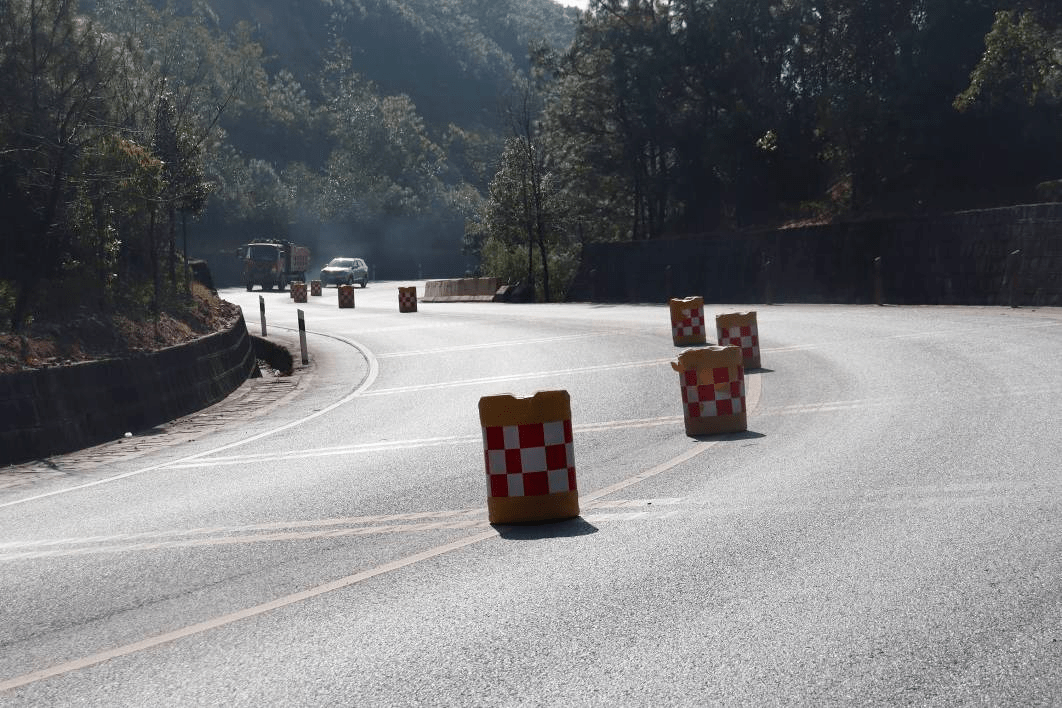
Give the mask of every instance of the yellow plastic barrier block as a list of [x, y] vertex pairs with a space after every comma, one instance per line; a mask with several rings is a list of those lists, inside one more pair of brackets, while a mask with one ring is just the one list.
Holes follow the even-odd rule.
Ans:
[[297, 303], [303, 303], [307, 302], [307, 286], [305, 282], [299, 281], [293, 281], [290, 285], [292, 299]]
[[539, 392], [528, 398], [501, 395], [480, 398], [479, 409], [483, 438], [486, 473], [488, 516], [491, 524], [518, 523], [567, 519], [579, 515], [569, 392], [561, 390]]
[[741, 349], [744, 369], [755, 369], [762, 368], [756, 311], [742, 313], [721, 314], [716, 316], [717, 339], [720, 346], [734, 346]]
[[677, 346], [694, 346], [707, 344], [703, 298], [699, 296], [692, 296], [681, 299], [670, 299], [669, 304], [673, 338], [673, 343]]
[[713, 347], [685, 351], [671, 366], [679, 374], [685, 427], [687, 435], [693, 436], [747, 431], [746, 396], [741, 351], [736, 347]]
[[345, 284], [343, 285], [339, 285], [337, 290], [338, 306], [340, 308], [355, 308], [354, 286]]
[[408, 287], [398, 287], [399, 299], [399, 311], [402, 313], [417, 312], [417, 293], [415, 285]]

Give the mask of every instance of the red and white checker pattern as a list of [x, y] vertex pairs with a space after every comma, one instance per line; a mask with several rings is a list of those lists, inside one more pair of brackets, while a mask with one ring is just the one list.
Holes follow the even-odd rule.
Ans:
[[317, 280], [310, 281], [310, 292], [311, 296], [322, 296], [322, 286], [321, 281]]
[[737, 380], [731, 380], [731, 367], [718, 367], [713, 369], [695, 370], [687, 370], [683, 372], [682, 398], [687, 416], [691, 418], [733, 415], [742, 413], [745, 409], [744, 369], [736, 366]]
[[539, 496], [576, 490], [572, 428], [570, 419], [543, 423], [503, 426], [483, 426], [483, 435], [489, 497], [506, 497]]
[[705, 334], [705, 323], [702, 309], [698, 308], [682, 309], [682, 318], [673, 322], [673, 337], [686, 337]]
[[399, 292], [399, 301], [400, 309], [405, 310], [412, 310], [416, 308], [417, 304], [417, 299], [415, 293], [407, 292]]
[[746, 325], [719, 329], [719, 344], [723, 346], [735, 346], [741, 349], [743, 359], [757, 359], [760, 355], [757, 325]]

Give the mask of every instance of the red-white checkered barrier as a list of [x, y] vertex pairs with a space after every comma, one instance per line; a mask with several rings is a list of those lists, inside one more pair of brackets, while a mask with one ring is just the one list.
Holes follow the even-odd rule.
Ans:
[[682, 318], [673, 324], [673, 337], [689, 337], [698, 334], [705, 334], [705, 326], [703, 308], [695, 308], [683, 309], [681, 312]]
[[337, 300], [339, 308], [355, 308], [355, 298], [353, 286], [344, 284], [337, 287]]
[[322, 296], [322, 284], [320, 280], [311, 280], [310, 283], [310, 296]]
[[747, 413], [745, 396], [744, 373], [740, 350], [729, 346], [723, 347], [714, 346], [684, 351], [678, 361], [672, 363], [672, 368], [679, 373], [684, 422], [687, 434], [691, 436], [738, 432], [747, 430]]
[[563, 519], [578, 516], [579, 510], [572, 430], [570, 399], [567, 391], [541, 391], [528, 398], [519, 398], [506, 394], [480, 398], [479, 408], [485, 463], [488, 516], [490, 523], [517, 523]]
[[305, 303], [307, 300], [307, 287], [305, 282], [299, 281], [293, 281], [290, 285], [292, 299], [297, 303]]
[[749, 369], [756, 369], [761, 368], [761, 354], [756, 312], [721, 314], [716, 316], [716, 330], [719, 346], [735, 346], [741, 350], [743, 366]]
[[743, 359], [759, 358], [760, 352], [758, 333], [755, 325], [729, 327], [719, 331], [719, 345], [724, 346], [735, 346], [742, 350]]
[[417, 295], [415, 285], [408, 287], [399, 287], [399, 311], [404, 313], [417, 311]]
[[742, 367], [738, 367], [736, 380], [732, 380], [732, 369], [728, 367], [719, 367], [708, 370], [688, 370], [683, 373], [682, 401], [689, 417], [710, 417], [735, 415], [745, 411], [745, 399], [744, 372]]
[[571, 420], [516, 425], [483, 427], [484, 449], [489, 495], [493, 497], [511, 497], [534, 496], [576, 491], [576, 482]]
[[706, 343], [706, 331], [703, 298], [698, 296], [681, 299], [671, 299], [669, 303], [673, 340], [674, 344], [680, 346], [700, 345]]

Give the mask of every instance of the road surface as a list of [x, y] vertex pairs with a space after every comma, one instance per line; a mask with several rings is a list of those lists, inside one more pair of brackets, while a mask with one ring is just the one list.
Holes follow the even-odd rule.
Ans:
[[[783, 306], [758, 307], [764, 369], [748, 373], [748, 433], [695, 439], [685, 436], [667, 310], [664, 306], [421, 303], [419, 313], [399, 314], [396, 282], [356, 290], [356, 308], [338, 310], [335, 289], [298, 306], [286, 294], [226, 290], [257, 334], [259, 295], [266, 302], [268, 335], [298, 351], [296, 307], [307, 315], [309, 362], [290, 377], [257, 379], [206, 411], [128, 438], [48, 461], [0, 470], [0, 703], [7, 705], [469, 705], [1062, 704], [1062, 372], [1062, 313], [1051, 309]], [[565, 523], [493, 527], [486, 522], [483, 458], [477, 403], [482, 396], [550, 389], [570, 392], [581, 516]], [[709, 315], [746, 308], [708, 305]]]

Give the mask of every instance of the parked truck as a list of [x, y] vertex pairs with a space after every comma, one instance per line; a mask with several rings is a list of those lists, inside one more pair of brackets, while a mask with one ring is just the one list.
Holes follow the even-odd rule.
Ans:
[[291, 281], [305, 281], [305, 275], [310, 259], [310, 249], [287, 240], [277, 239], [262, 239], [241, 246], [237, 253], [243, 262], [243, 280], [247, 291], [251, 291], [255, 284], [260, 285], [263, 290], [272, 290], [274, 286], [282, 292]]

